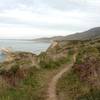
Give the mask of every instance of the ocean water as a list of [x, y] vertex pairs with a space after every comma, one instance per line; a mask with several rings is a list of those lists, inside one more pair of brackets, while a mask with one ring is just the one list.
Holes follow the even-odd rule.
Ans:
[[[0, 49], [5, 48], [11, 49], [13, 51], [18, 51], [31, 52], [37, 54], [41, 53], [42, 52], [47, 50], [47, 49], [50, 45], [50, 43], [38, 42], [26, 40], [0, 40]], [[5, 60], [5, 55], [1, 52], [0, 53], [0, 60], [1, 62], [4, 58]]]

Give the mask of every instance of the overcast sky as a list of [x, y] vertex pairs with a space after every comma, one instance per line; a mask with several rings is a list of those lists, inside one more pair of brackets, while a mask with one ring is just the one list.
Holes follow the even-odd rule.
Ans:
[[100, 26], [100, 0], [0, 0], [0, 38], [24, 38], [22, 39], [31, 38], [47, 37], [61, 35], [68, 35], [76, 32], [80, 32], [88, 29], [93, 27], [97, 27]]

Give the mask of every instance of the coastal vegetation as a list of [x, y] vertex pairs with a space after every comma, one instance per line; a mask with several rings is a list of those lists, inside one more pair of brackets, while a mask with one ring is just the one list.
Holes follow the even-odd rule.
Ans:
[[[100, 98], [100, 38], [92, 38], [94, 39], [82, 40], [62, 40], [54, 41], [51, 45], [46, 52], [41, 52], [41, 54], [37, 55], [27, 52], [10, 52], [9, 57], [10, 59], [7, 60], [1, 63], [0, 64], [0, 100], [47, 100], [48, 96], [47, 92], [48, 88], [48, 87], [52, 81], [52, 79], [56, 79], [57, 82], [55, 86], [56, 92], [56, 93], [58, 100], [99, 100]], [[63, 70], [69, 66], [69, 65], [73, 65], [68, 69], [65, 69], [68, 71]], [[58, 74], [62, 78], [56, 78]], [[73, 60], [74, 55], [76, 55], [74, 59]]]
[[[60, 78], [59, 82], [57, 86], [57, 90], [58, 98], [60, 100], [99, 100], [100, 98], [100, 75], [99, 77], [100, 71], [100, 48], [99, 50], [100, 46], [100, 41], [99, 41], [100, 39], [95, 39], [97, 40], [92, 40], [83, 42], [81, 47], [78, 51], [78, 53], [75, 64], [74, 65], [69, 73], [65, 73], [61, 79]], [[84, 47], [83, 45], [84, 43]]]

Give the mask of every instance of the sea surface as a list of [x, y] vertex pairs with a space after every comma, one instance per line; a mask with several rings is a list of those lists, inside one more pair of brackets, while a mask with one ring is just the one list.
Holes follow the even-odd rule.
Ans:
[[[2, 39], [4, 40], [0, 40], [0, 49], [5, 48], [6, 50], [6, 48], [11, 50], [15, 52], [16, 51], [30, 52], [37, 54], [42, 53], [40, 52], [46, 51], [48, 47], [49, 47], [51, 43], [41, 42], [37, 42], [29, 40], [6, 40]], [[4, 60], [5, 59], [5, 55], [0, 51], [0, 62]]]

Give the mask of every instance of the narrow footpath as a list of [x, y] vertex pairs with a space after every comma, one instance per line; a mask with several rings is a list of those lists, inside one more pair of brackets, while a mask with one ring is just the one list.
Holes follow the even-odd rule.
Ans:
[[72, 63], [67, 65], [68, 64], [64, 65], [63, 69], [58, 72], [51, 80], [51, 81], [48, 86], [47, 95], [48, 93], [48, 98], [45, 100], [57, 100], [56, 90], [58, 89], [56, 89], [57, 83], [62, 76], [65, 72], [69, 71], [74, 64], [74, 63], [76, 60], [76, 55], [77, 54], [73, 55], [73, 58]]

